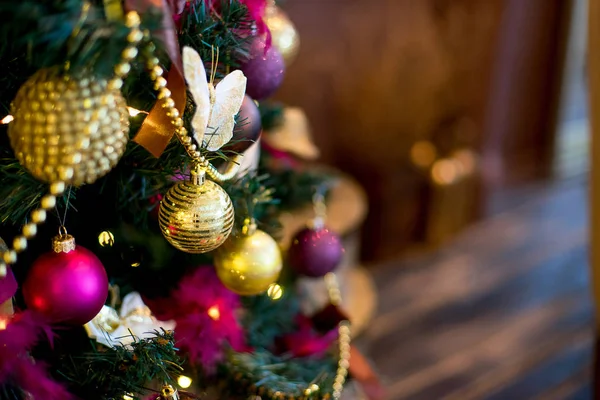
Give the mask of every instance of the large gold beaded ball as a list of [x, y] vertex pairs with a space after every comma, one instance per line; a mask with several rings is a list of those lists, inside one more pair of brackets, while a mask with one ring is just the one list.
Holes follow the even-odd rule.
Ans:
[[230, 198], [226, 191], [216, 183], [207, 180], [200, 184], [193, 181], [180, 181], [167, 192], [160, 205], [159, 212], [159, 225], [164, 236], [175, 248], [188, 253], [197, 254], [212, 251], [223, 244], [231, 232], [234, 220], [234, 209]]
[[293, 62], [299, 52], [300, 42], [299, 35], [294, 25], [284, 11], [274, 4], [268, 6], [265, 13], [265, 22], [270, 31], [273, 45], [280, 53], [288, 66]]
[[232, 236], [215, 252], [214, 262], [217, 273], [221, 281], [227, 288], [240, 295], [257, 295], [267, 290], [272, 283], [276, 282], [279, 277], [282, 267], [282, 259], [280, 250], [276, 241], [268, 234], [260, 230], [256, 230], [252, 233]]
[[73, 77], [51, 68], [38, 71], [21, 86], [11, 106], [11, 113], [15, 119], [9, 124], [8, 131], [11, 145], [19, 162], [30, 171], [33, 176], [45, 182], [63, 181], [76, 186], [86, 183], [92, 183], [112, 169], [125, 151], [129, 132], [129, 117], [126, 103], [120, 91], [110, 89], [107, 81], [89, 76]]

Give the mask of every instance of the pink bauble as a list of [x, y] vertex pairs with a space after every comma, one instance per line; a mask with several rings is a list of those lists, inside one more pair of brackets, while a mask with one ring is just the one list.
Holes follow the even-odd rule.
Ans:
[[283, 58], [277, 49], [273, 46], [269, 47], [265, 52], [266, 44], [263, 38], [257, 38], [252, 42], [249, 54], [249, 59], [240, 67], [247, 79], [246, 93], [255, 100], [262, 100], [272, 95], [279, 87], [283, 80], [285, 69]]
[[325, 228], [312, 229], [307, 228], [297, 233], [293, 239], [288, 254], [288, 261], [291, 267], [299, 274], [311, 277], [321, 277], [334, 270], [340, 262], [343, 256], [344, 250], [339, 236]]
[[35, 261], [30, 270], [23, 286], [23, 296], [28, 308], [36, 311], [47, 317], [53, 323], [58, 323], [74, 325], [82, 325], [93, 319], [102, 308], [108, 296], [108, 280], [106, 272], [100, 260], [90, 251], [80, 246], [76, 246], [74, 250], [67, 253], [49, 252], [41, 256]]

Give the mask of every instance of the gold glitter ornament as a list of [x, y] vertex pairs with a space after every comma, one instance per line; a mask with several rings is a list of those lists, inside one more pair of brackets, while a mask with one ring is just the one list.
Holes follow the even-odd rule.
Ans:
[[164, 236], [173, 246], [182, 251], [194, 254], [205, 253], [215, 249], [223, 244], [231, 232], [234, 220], [234, 210], [230, 197], [222, 187], [215, 183], [205, 179], [205, 171], [200, 167], [194, 167], [191, 172], [191, 177], [189, 181], [180, 181], [169, 190], [161, 202], [159, 209], [159, 226]]
[[281, 54], [287, 66], [289, 66], [295, 59], [299, 51], [300, 43], [299, 35], [294, 25], [285, 12], [275, 5], [273, 0], [266, 8], [264, 20], [271, 33], [272, 44]]
[[21, 86], [11, 106], [11, 113], [15, 119], [7, 126], [11, 145], [19, 162], [30, 171], [33, 176], [45, 182], [53, 182], [62, 181], [75, 186], [93, 182], [107, 173], [115, 166], [124, 152], [128, 140], [129, 126], [129, 117], [126, 103], [120, 91], [109, 89], [108, 80], [97, 79], [90, 75], [78, 77], [68, 75], [55, 68], [39, 70]]
[[276, 241], [268, 234], [253, 227], [245, 233], [230, 237], [215, 253], [214, 262], [217, 273], [221, 281], [227, 288], [240, 295], [257, 295], [267, 290], [279, 277], [282, 267], [282, 259], [280, 250]]

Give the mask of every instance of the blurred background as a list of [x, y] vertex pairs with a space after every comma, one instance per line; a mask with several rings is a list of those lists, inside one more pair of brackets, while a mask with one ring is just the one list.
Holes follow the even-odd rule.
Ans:
[[[369, 313], [369, 328], [358, 338], [386, 384], [389, 399], [591, 399], [592, 307], [589, 292], [587, 249], [588, 122], [586, 80], [587, 0], [314, 0], [287, 0], [282, 6], [295, 23], [302, 41], [299, 58], [290, 66], [277, 99], [305, 110], [312, 127], [313, 138], [322, 152], [321, 160], [355, 177], [366, 194], [369, 206], [356, 250], [373, 280], [379, 306]], [[352, 295], [363, 296], [358, 288]]]

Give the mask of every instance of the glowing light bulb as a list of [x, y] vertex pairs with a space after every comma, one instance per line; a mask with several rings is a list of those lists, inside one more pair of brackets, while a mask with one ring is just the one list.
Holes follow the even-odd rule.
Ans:
[[7, 115], [2, 119], [0, 121], [1, 124], [7, 124], [13, 121], [14, 119], [15, 118], [11, 115]]
[[192, 379], [186, 376], [181, 375], [178, 379], [177, 382], [180, 387], [184, 389], [188, 388], [190, 387], [192, 383]]
[[114, 243], [114, 235], [109, 231], [104, 231], [99, 234], [98, 239], [99, 244], [103, 247], [112, 247]]
[[220, 312], [218, 306], [215, 305], [215, 306], [210, 307], [207, 311], [208, 315], [214, 320], [216, 321], [219, 320], [220, 316]]
[[144, 114], [148, 114], [147, 112], [130, 107], [126, 107], [128, 108], [129, 115], [132, 117], [134, 117], [140, 114], [140, 113]]
[[273, 283], [268, 287], [267, 292], [268, 297], [269, 297], [273, 300], [279, 300], [283, 295], [283, 289], [279, 284], [275, 283]]

